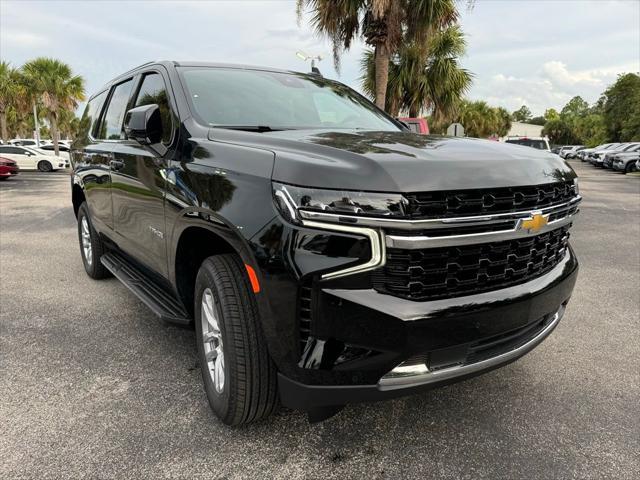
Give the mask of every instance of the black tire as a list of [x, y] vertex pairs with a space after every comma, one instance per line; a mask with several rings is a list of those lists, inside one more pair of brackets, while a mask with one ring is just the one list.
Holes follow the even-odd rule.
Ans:
[[[99, 235], [93, 227], [91, 221], [87, 204], [84, 201], [79, 208], [77, 217], [78, 227], [78, 234], [81, 256], [86, 273], [93, 279], [102, 279], [111, 276], [110, 272], [105, 268], [100, 259], [106, 251], [105, 245]], [[89, 233], [89, 239], [91, 248], [87, 258], [83, 244], [83, 219], [86, 219]]]
[[630, 161], [626, 166], [624, 171], [625, 175], [627, 173], [631, 173], [636, 171], [636, 162], [634, 161]]
[[[197, 276], [195, 287], [194, 303], [196, 336], [199, 360], [206, 394], [211, 408], [224, 424], [236, 426], [266, 418], [276, 410], [278, 403], [276, 369], [268, 352], [263, 334], [256, 302], [245, 268], [238, 256], [230, 254], [208, 257], [202, 264]], [[203, 296], [206, 291], [213, 296], [218, 325], [223, 345], [224, 359], [223, 364], [224, 376], [222, 391], [217, 391], [210, 370], [210, 365], [205, 356], [205, 343], [203, 337]]]
[[49, 161], [43, 160], [39, 162], [38, 161], [37, 167], [40, 172], [49, 172], [53, 171], [53, 167], [51, 163]]

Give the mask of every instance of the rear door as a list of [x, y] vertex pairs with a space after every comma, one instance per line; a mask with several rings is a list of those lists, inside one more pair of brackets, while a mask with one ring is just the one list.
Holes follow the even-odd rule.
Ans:
[[[168, 155], [162, 156], [148, 146], [143, 146], [132, 140], [123, 140], [115, 154], [115, 162], [111, 172], [114, 221], [118, 242], [125, 251], [154, 271], [163, 276], [167, 276], [167, 263], [164, 206], [165, 176], [168, 159]], [[174, 117], [175, 108], [170, 93], [169, 83], [164, 71], [159, 69], [146, 71], [137, 78], [137, 84], [130, 108], [156, 103], [160, 109], [163, 126], [163, 143], [167, 148], [176, 140], [177, 134], [174, 130], [177, 123]]]
[[25, 149], [18, 146], [8, 145], [0, 145], [0, 155], [15, 161], [20, 169], [35, 169], [35, 162], [33, 158], [32, 154]]

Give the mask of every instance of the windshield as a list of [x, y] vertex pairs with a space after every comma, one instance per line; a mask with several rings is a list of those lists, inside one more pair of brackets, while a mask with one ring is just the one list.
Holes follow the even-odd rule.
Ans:
[[521, 145], [543, 150], [547, 150], [547, 144], [545, 140], [527, 139], [510, 139], [505, 142], [507, 143]]
[[393, 131], [401, 131], [398, 127], [372, 104], [348, 87], [315, 75], [221, 68], [187, 67], [179, 69], [195, 114], [201, 122], [213, 127], [265, 127], [273, 129], [359, 129]]

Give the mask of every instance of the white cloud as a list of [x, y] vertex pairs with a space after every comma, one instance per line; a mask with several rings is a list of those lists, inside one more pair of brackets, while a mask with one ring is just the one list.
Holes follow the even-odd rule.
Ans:
[[542, 70], [543, 76], [547, 78], [555, 85], [559, 87], [571, 88], [576, 85], [602, 85], [602, 78], [598, 71], [570, 72], [564, 63], [556, 60], [543, 63]]
[[18, 48], [16, 47], [25, 48], [33, 48], [45, 45], [49, 42], [48, 38], [40, 34], [23, 30], [15, 30], [7, 28], [2, 30], [1, 37], [2, 49], [9, 48]]

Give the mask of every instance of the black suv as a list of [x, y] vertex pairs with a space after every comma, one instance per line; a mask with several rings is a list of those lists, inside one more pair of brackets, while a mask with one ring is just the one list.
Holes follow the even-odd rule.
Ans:
[[213, 410], [226, 424], [240, 424], [269, 416], [279, 404], [308, 412], [312, 422], [330, 416], [347, 403], [386, 399], [461, 380], [509, 363], [537, 346], [559, 323], [577, 278], [578, 264], [567, 238], [580, 200], [575, 172], [563, 161], [548, 152], [483, 140], [416, 135], [348, 87], [317, 75], [222, 64], [161, 62], [145, 64], [116, 78], [89, 100], [72, 153], [72, 194], [84, 267], [94, 280], [113, 274], [165, 322], [195, 325], [198, 352], [206, 393]]

